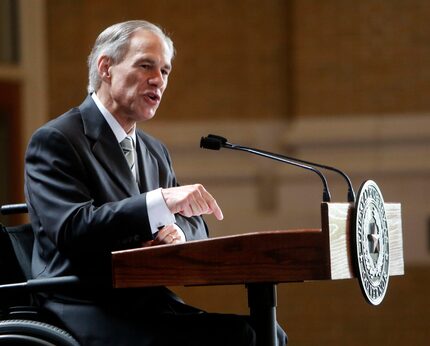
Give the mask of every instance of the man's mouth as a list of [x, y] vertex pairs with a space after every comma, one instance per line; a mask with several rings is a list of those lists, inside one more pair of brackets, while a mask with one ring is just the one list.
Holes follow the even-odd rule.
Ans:
[[157, 93], [153, 92], [148, 92], [143, 95], [153, 103], [157, 103], [160, 102], [161, 98]]

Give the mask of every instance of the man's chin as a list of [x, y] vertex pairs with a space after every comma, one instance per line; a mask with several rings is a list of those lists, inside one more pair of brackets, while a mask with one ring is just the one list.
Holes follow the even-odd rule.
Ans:
[[155, 111], [148, 112], [148, 111], [141, 113], [138, 117], [137, 122], [142, 122], [150, 120], [155, 117], [156, 111], [154, 110]]

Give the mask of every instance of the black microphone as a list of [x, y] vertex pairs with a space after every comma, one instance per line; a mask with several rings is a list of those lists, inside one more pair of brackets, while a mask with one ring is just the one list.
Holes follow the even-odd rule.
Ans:
[[[201, 137], [200, 146], [202, 148], [213, 150], [220, 150], [223, 145], [224, 144], [228, 142], [225, 138], [218, 136], [212, 135], [208, 135], [208, 137]], [[225, 139], [225, 143], [221, 140]]]
[[219, 136], [210, 134], [206, 137], [202, 137], [200, 143], [200, 147], [205, 149], [218, 150], [222, 147], [235, 150], [243, 151], [261, 156], [285, 163], [306, 169], [312, 171], [317, 174], [320, 178], [323, 184], [323, 202], [330, 202], [331, 198], [326, 178], [320, 171], [311, 166], [297, 162], [296, 161], [286, 157], [268, 152], [256, 149], [233, 144], [229, 143], [226, 138]]

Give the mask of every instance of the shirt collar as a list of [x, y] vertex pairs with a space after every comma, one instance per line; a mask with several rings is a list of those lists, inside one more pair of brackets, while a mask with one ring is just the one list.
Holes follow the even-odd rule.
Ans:
[[128, 135], [116, 119], [105, 107], [97, 96], [94, 91], [91, 95], [93, 100], [113, 132], [119, 144], [126, 136], [131, 136], [135, 144], [136, 142], [136, 126], [134, 126]]

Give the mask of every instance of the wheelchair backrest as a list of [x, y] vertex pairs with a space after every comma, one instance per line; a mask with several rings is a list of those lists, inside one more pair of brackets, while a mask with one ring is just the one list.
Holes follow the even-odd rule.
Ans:
[[32, 278], [31, 271], [31, 264], [33, 247], [34, 239], [34, 235], [30, 224], [19, 225], [21, 226], [8, 227], [4, 227], [7, 233], [11, 242], [16, 258], [19, 264], [21, 270], [24, 275], [25, 279], [28, 280]]
[[[2, 285], [26, 281], [31, 272], [31, 251], [26, 253], [25, 252], [24, 247], [30, 246], [29, 239], [33, 237], [31, 226], [27, 225], [12, 227], [6, 227], [0, 224], [0, 284]], [[0, 308], [2, 308], [13, 305], [28, 305], [31, 299], [27, 293], [15, 291], [6, 292], [8, 293], [2, 292], [0, 295]], [[27, 243], [18, 244], [18, 240], [22, 236], [25, 238]], [[21, 229], [23, 231], [22, 235], [20, 233]], [[31, 249], [33, 242], [31, 239]], [[31, 236], [28, 235], [30, 231]]]

